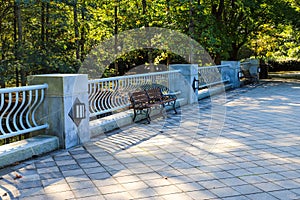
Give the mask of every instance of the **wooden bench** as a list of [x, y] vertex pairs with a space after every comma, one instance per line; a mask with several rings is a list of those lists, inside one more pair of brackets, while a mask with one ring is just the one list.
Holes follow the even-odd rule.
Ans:
[[146, 115], [146, 119], [149, 124], [151, 120], [150, 115], [151, 109], [155, 107], [161, 107], [160, 112], [162, 115], [162, 110], [164, 109], [166, 105], [172, 105], [175, 112], [175, 114], [177, 114], [176, 107], [176, 97], [174, 94], [170, 94], [164, 95], [161, 90], [160, 88], [151, 88], [147, 90], [142, 90], [133, 92], [129, 94], [130, 98], [131, 106], [130, 106], [134, 111], [134, 115], [133, 120], [134, 122], [137, 115], [137, 114], [141, 114], [144, 111]]
[[158, 104], [162, 105], [163, 109], [166, 105], [172, 105], [173, 109], [175, 113], [176, 114], [177, 114], [176, 105], [176, 99], [177, 101], [176, 95], [171, 93], [167, 94], [163, 94], [160, 88], [153, 88], [146, 90], [147, 96], [148, 94], [149, 102], [154, 104]]
[[255, 74], [251, 73], [249, 69], [242, 69], [242, 74], [243, 74], [242, 78], [245, 79], [246, 83], [258, 83], [259, 81], [258, 74]]

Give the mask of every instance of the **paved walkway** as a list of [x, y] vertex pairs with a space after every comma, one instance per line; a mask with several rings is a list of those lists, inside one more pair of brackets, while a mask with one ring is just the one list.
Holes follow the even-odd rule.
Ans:
[[300, 127], [299, 123], [300, 111], [300, 82], [270, 82], [254, 87], [249, 86], [228, 92], [226, 100], [220, 96], [200, 101], [198, 105], [182, 107], [181, 114], [175, 115], [169, 112], [169, 118], [155, 118], [150, 125], [139, 123], [94, 139], [83, 146], [66, 151], [61, 150], [48, 155], [24, 162], [14, 167], [4, 169], [0, 171], [0, 199], [86, 199], [115, 200], [130, 199], [160, 199], [164, 200], [209, 199], [236, 199], [240, 200], [247, 199], [266, 200], [279, 199], [300, 199]]

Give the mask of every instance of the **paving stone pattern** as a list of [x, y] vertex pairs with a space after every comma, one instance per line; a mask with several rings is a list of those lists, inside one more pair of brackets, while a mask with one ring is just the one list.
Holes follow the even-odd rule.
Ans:
[[75, 199], [124, 200], [128, 199], [151, 200], [159, 199], [164, 200], [216, 199], [233, 200], [244, 200], [300, 199], [300, 127], [299, 123], [300, 111], [300, 83], [295, 81], [271, 81], [255, 86], [248, 86], [227, 92], [225, 101], [221, 95], [202, 100], [197, 104], [180, 108], [180, 114], [174, 115], [171, 111], [166, 118], [154, 118], [151, 124], [137, 123], [92, 139], [88, 144], [68, 150], [62, 150], [54, 152], [45, 156], [23, 162], [16, 166], [2, 169], [0, 173], [0, 199], [59, 199]]

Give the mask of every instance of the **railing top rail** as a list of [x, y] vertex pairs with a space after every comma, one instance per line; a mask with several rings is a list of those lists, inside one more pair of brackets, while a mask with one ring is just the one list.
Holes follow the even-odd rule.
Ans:
[[108, 78], [96, 79], [89, 80], [89, 83], [104, 82], [108, 81], [112, 81], [124, 79], [129, 78], [135, 78], [147, 76], [151, 76], [167, 74], [175, 73], [179, 73], [181, 71], [179, 70], [172, 70], [172, 71], [156, 72], [140, 74], [132, 75], [120, 76]]
[[0, 90], [0, 94], [6, 93], [17, 92], [26, 91], [33, 90], [42, 89], [46, 89], [48, 88], [48, 84], [40, 84], [42, 85], [37, 85], [25, 86], [19, 87], [5, 88], [1, 88]]
[[198, 69], [210, 69], [224, 67], [230, 67], [230, 65], [228, 64], [223, 64], [225, 65], [221, 65], [207, 66], [203, 67], [205, 66], [199, 66]]
[[243, 65], [252, 64], [249, 62], [242, 62], [239, 64]]

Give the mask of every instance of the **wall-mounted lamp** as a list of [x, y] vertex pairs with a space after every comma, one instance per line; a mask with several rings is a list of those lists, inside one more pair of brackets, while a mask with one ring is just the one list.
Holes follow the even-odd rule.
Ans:
[[259, 66], [257, 69], [258, 74], [259, 73], [261, 72], [261, 68]]
[[80, 102], [78, 98], [76, 98], [76, 99], [68, 114], [69, 116], [73, 121], [76, 125], [78, 127], [80, 123], [83, 119], [86, 119], [86, 107], [84, 103]]
[[192, 82], [192, 87], [195, 93], [196, 89], [198, 90], [199, 88], [199, 80], [197, 80], [194, 76], [193, 84]]
[[86, 117], [86, 113], [85, 104], [83, 103], [77, 103], [73, 105], [74, 113], [74, 118], [77, 119], [85, 119]]

